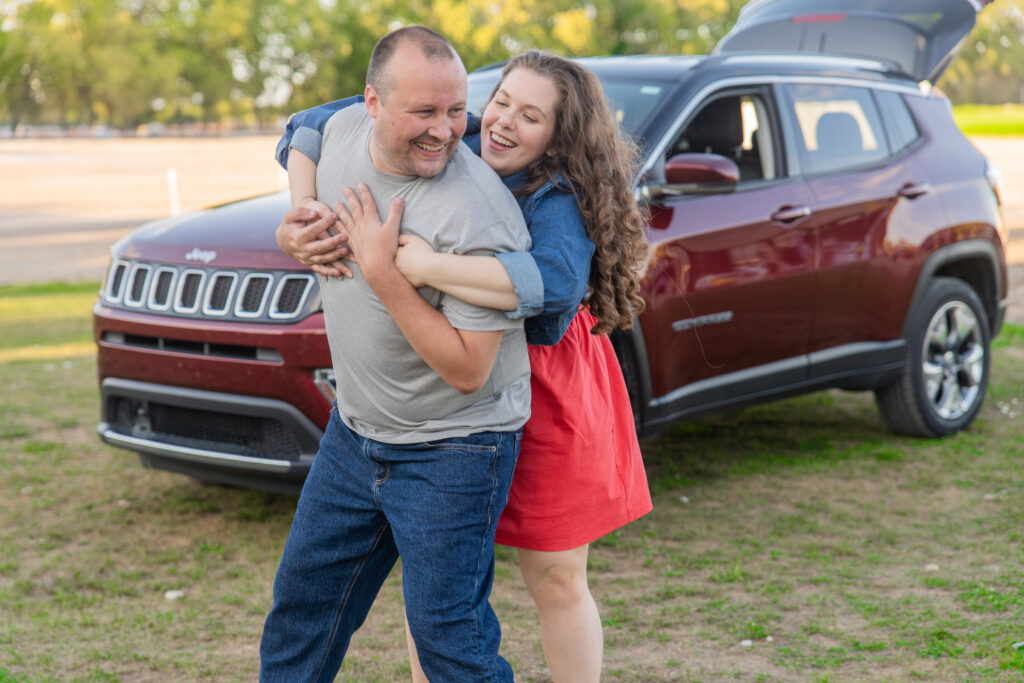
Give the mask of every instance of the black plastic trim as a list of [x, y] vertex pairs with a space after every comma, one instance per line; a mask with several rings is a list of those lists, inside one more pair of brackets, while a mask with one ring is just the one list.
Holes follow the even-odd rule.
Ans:
[[[910, 333], [908, 325], [912, 324], [913, 313], [919, 305], [937, 271], [943, 267], [952, 263], [974, 257], [983, 257], [989, 260], [994, 283], [994, 291], [999, 299], [996, 303], [996, 314], [990, 322], [991, 338], [997, 336], [1001, 328], [1007, 303], [1003, 294], [1006, 290], [998, 250], [990, 241], [979, 239], [971, 239], [942, 247], [929, 256], [922, 267], [906, 313], [902, 336], [906, 339]], [[983, 305], [990, 303], [982, 301]]]
[[300, 457], [293, 461], [255, 458], [186, 447], [121, 434], [112, 430], [105, 413], [99, 427], [100, 436], [105, 442], [152, 456], [154, 462], [176, 461], [183, 463], [202, 464], [200, 469], [205, 470], [208, 466], [241, 472], [272, 472], [278, 475], [307, 470], [317, 451], [323, 432], [308, 418], [291, 404], [279, 400], [148, 383], [118, 378], [105, 378], [101, 384], [101, 404], [106, 412], [110, 397], [124, 397], [158, 402], [174, 406], [254, 417], [274, 418], [290, 429], [298, 441], [301, 449]]

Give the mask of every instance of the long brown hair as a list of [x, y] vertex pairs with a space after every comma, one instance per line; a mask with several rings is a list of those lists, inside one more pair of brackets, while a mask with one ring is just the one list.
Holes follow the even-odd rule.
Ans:
[[628, 329], [645, 305], [639, 293], [639, 284], [647, 253], [644, 216], [637, 204], [631, 186], [638, 159], [637, 146], [622, 134], [604, 98], [600, 81], [592, 71], [576, 63], [546, 52], [530, 50], [511, 59], [503, 68], [502, 81], [515, 69], [529, 69], [551, 81], [560, 93], [553, 136], [549, 150], [528, 168], [527, 178], [516, 194], [530, 195], [559, 174], [569, 183], [577, 201], [588, 236], [596, 247], [591, 263], [588, 294], [585, 300], [598, 322], [590, 332], [603, 335], [617, 328]]

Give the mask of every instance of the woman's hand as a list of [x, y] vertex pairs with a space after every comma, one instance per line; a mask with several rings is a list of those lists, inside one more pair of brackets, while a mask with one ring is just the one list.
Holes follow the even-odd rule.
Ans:
[[345, 244], [348, 236], [342, 231], [332, 235], [340, 226], [334, 213], [324, 204], [317, 202], [322, 208], [307, 206], [298, 206], [286, 212], [275, 233], [278, 244], [284, 252], [323, 276], [352, 277], [352, 272], [342, 260], [350, 254]]
[[428, 285], [428, 265], [431, 257], [435, 252], [429, 242], [413, 234], [404, 234], [398, 236], [398, 248], [395, 258], [395, 263], [399, 270], [414, 287], [422, 287]]
[[348, 236], [348, 244], [364, 275], [369, 278], [374, 272], [393, 264], [398, 245], [399, 229], [404, 205], [403, 200], [397, 198], [392, 201], [391, 210], [387, 221], [382, 223], [376, 206], [368, 187], [364, 183], [360, 183], [358, 197], [353, 189], [345, 186], [343, 192], [348, 208], [341, 202], [335, 203], [335, 211]]

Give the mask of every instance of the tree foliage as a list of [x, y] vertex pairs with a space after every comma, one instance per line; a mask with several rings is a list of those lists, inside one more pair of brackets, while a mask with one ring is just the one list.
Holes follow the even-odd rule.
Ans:
[[[583, 4], [561, 0], [303, 0], [0, 0], [0, 123], [107, 124], [130, 127], [144, 122], [231, 121], [252, 124], [329, 99], [362, 91], [367, 60], [377, 37], [398, 26], [417, 23], [433, 27], [451, 39], [470, 69], [503, 59], [534, 46], [569, 56], [596, 54], [706, 54], [731, 26], [744, 0], [591, 0]], [[941, 85], [957, 101], [1016, 101], [1024, 97], [1024, 0], [998, 0], [982, 13], [978, 26]]]

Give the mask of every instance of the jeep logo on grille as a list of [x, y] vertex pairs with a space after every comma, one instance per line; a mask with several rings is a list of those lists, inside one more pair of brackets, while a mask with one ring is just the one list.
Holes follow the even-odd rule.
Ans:
[[187, 261], [200, 261], [208, 265], [216, 256], [216, 251], [206, 251], [198, 248], [194, 248], [184, 256]]

